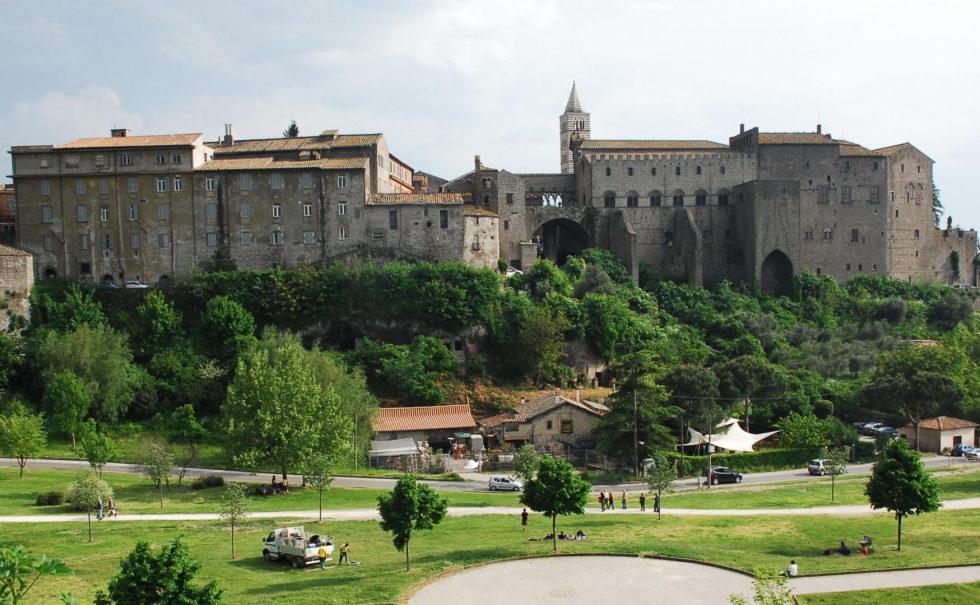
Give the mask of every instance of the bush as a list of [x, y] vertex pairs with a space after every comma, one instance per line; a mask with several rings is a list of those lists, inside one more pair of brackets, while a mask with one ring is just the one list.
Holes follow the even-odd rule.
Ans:
[[[753, 472], [763, 472], [805, 467], [811, 459], [819, 457], [821, 452], [819, 448], [785, 448], [765, 450], [756, 452], [714, 454], [711, 458], [712, 464], [718, 466], [727, 466], [738, 472], [744, 473]], [[700, 476], [703, 471], [708, 465], [708, 456], [685, 456], [682, 463], [680, 453], [669, 452], [665, 454], [669, 461], [676, 461], [679, 476], [684, 477]]]
[[876, 460], [875, 442], [857, 441], [855, 445], [857, 462], [866, 462]]
[[35, 506], [55, 506], [64, 504], [66, 501], [65, 494], [60, 491], [51, 491], [47, 492], [37, 493]]
[[197, 490], [219, 487], [223, 487], [225, 485], [225, 481], [223, 477], [218, 475], [206, 475], [206, 476], [195, 478], [191, 485], [192, 489]]

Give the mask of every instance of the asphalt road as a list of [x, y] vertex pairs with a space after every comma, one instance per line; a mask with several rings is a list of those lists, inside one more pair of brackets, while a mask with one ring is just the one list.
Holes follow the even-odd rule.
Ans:
[[[804, 469], [744, 474], [742, 485], [758, 485], [789, 481], [817, 479]], [[466, 481], [426, 481], [427, 484], [440, 491], [487, 491], [488, 474], [462, 473]], [[186, 476], [193, 477], [212, 474], [221, 476], [230, 481], [254, 483], [270, 483], [273, 474], [213, 469], [189, 468]], [[332, 485], [338, 487], [389, 489], [395, 485], [395, 479], [337, 476]], [[71, 470], [89, 467], [87, 462], [78, 460], [30, 459], [27, 468], [39, 468]], [[942, 456], [925, 456], [922, 461], [928, 468], [959, 467], [970, 463], [964, 458], [950, 458]], [[593, 491], [610, 490], [617, 494], [623, 490], [632, 493], [647, 491], [643, 483], [593, 485]], [[105, 472], [124, 473], [139, 473], [138, 464], [110, 463], [104, 467]], [[699, 481], [695, 479], [682, 479], [675, 484], [675, 490], [698, 489]], [[872, 464], [848, 465], [848, 474], [870, 473]], [[0, 458], [0, 466], [17, 467], [16, 460], [9, 458]], [[300, 485], [302, 481], [301, 475], [289, 475], [289, 482], [293, 485]], [[730, 489], [732, 485], [720, 485], [709, 489]]]

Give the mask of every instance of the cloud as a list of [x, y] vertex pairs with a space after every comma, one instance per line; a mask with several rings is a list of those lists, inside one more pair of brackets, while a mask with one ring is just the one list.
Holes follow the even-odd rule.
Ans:
[[47, 93], [37, 99], [14, 102], [11, 122], [4, 127], [11, 136], [18, 136], [23, 141], [42, 141], [52, 143], [62, 143], [77, 137], [108, 135], [109, 127], [123, 127], [138, 130], [144, 122], [139, 114], [124, 109], [119, 95], [110, 87], [92, 85], [74, 94], [55, 91]]

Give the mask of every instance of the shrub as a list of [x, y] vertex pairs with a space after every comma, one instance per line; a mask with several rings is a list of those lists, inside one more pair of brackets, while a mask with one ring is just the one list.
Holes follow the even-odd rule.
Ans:
[[[820, 456], [820, 448], [785, 448], [765, 450], [758, 452], [712, 454], [711, 463], [717, 466], [726, 466], [743, 473], [752, 472], [763, 472], [804, 467], [810, 460]], [[676, 461], [679, 476], [699, 476], [708, 465], [708, 456], [685, 456], [682, 463], [680, 453], [670, 452], [665, 455], [670, 462]]]
[[197, 490], [219, 487], [223, 487], [225, 483], [224, 477], [217, 475], [207, 475], [194, 479], [191, 485], [192, 489]]
[[857, 441], [855, 445], [857, 462], [868, 462], [876, 459], [875, 442]]
[[66, 500], [64, 492], [59, 491], [50, 491], [46, 492], [42, 492], [37, 494], [35, 506], [55, 506], [64, 504]]

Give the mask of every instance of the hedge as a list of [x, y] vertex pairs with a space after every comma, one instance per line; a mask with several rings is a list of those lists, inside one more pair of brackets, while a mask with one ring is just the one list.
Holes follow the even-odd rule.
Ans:
[[[711, 455], [711, 464], [718, 466], [725, 466], [742, 473], [751, 472], [763, 472], [805, 467], [811, 459], [820, 457], [821, 451], [817, 448], [786, 448], [784, 449], [769, 449], [757, 452], [733, 453], [720, 453]], [[679, 476], [683, 477], [700, 476], [708, 464], [708, 456], [684, 456], [683, 461], [679, 453], [670, 452], [666, 454], [668, 460], [676, 461]]]
[[220, 487], [224, 486], [225, 482], [223, 477], [219, 475], [207, 475], [205, 476], [194, 479], [191, 485], [193, 490], [199, 490], [209, 488]]
[[55, 506], [64, 504], [66, 500], [65, 493], [58, 491], [51, 491], [47, 492], [37, 493], [35, 506]]

